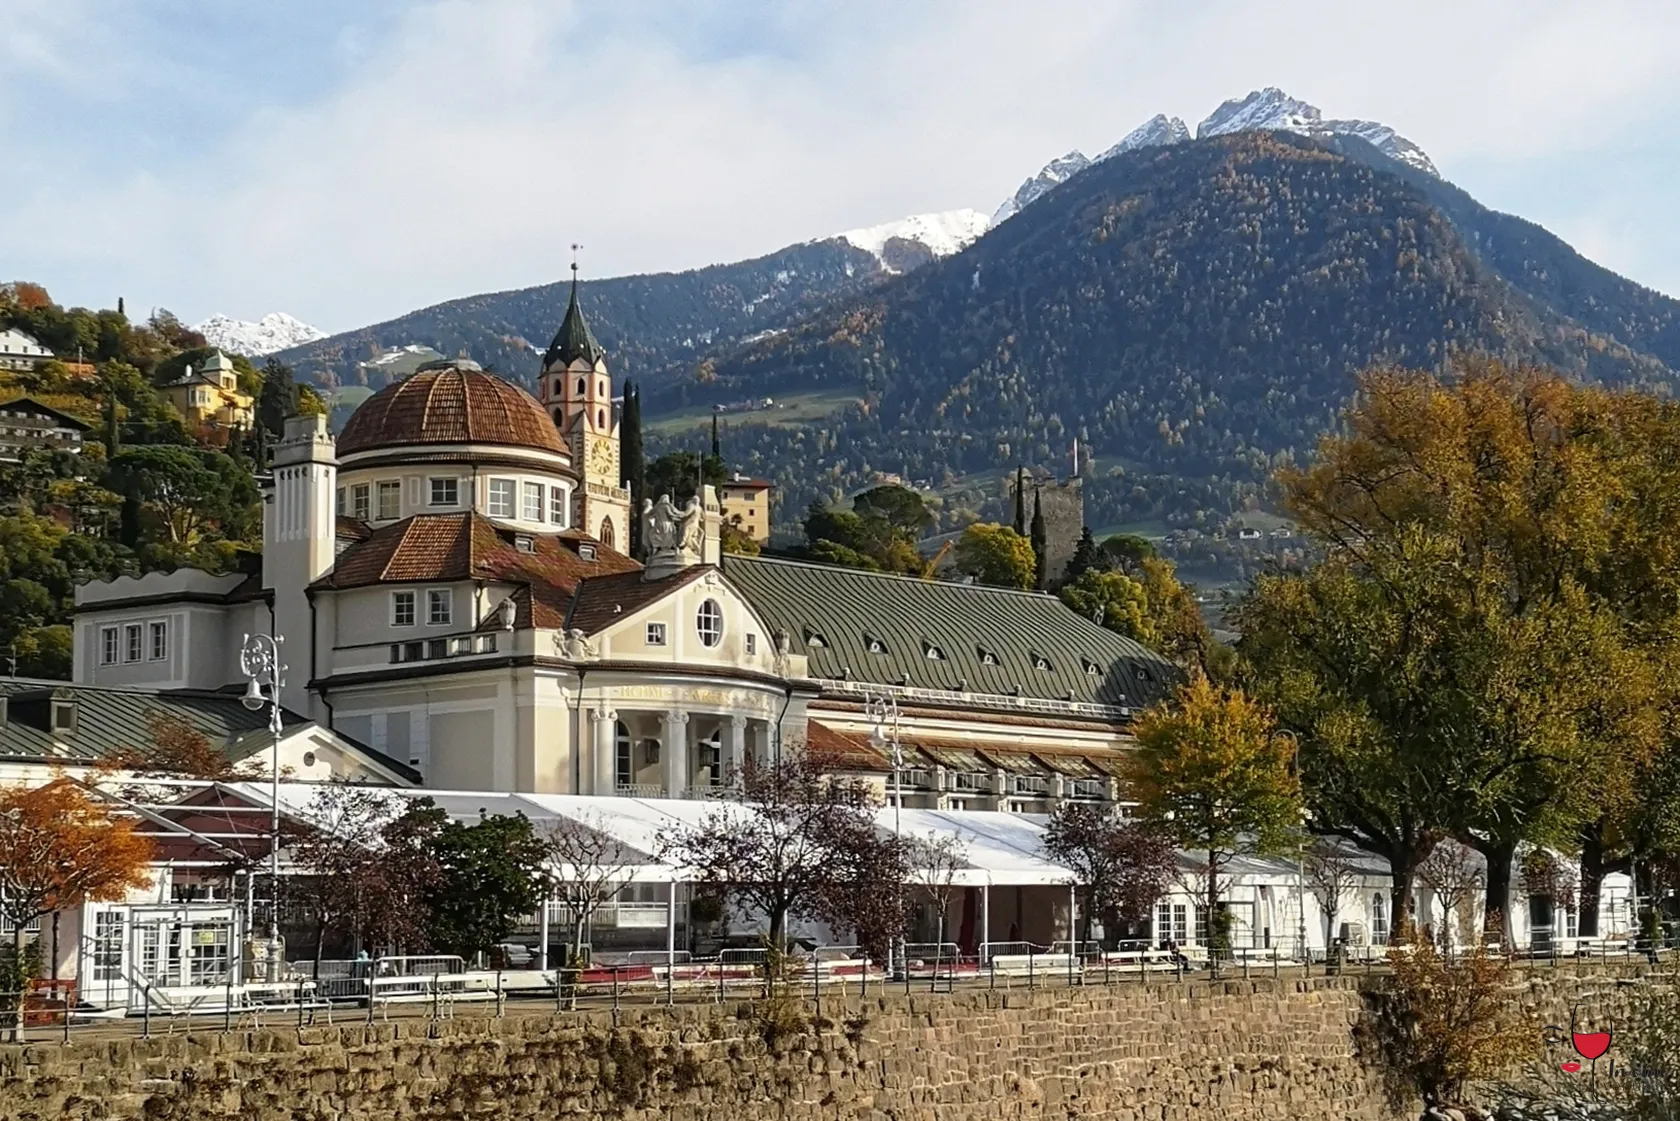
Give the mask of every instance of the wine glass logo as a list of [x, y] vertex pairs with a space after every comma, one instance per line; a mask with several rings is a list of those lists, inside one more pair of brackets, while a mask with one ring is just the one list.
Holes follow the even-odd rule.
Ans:
[[[1601, 1021], [1596, 1017], [1582, 1015], [1579, 1005], [1571, 1009], [1571, 1043], [1576, 1053], [1591, 1064], [1593, 1081], [1596, 1085], [1596, 1060], [1609, 1051], [1613, 1034], [1613, 1025], [1607, 1016]], [[1572, 1072], [1580, 1070], [1580, 1065], [1572, 1061], [1563, 1065], [1563, 1069]]]

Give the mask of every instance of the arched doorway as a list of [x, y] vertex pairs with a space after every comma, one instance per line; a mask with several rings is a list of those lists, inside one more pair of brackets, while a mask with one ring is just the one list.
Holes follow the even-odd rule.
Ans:
[[600, 543], [608, 547], [616, 547], [614, 529], [611, 519], [603, 517], [598, 537]]

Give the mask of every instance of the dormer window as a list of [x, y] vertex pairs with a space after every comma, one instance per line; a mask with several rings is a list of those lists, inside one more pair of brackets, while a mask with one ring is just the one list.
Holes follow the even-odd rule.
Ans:
[[942, 661], [947, 660], [943, 651], [939, 646], [924, 640], [923, 645], [924, 655], [928, 660], [937, 661]]
[[995, 652], [980, 646], [977, 651], [981, 664], [985, 666], [999, 666], [999, 661]]
[[597, 557], [597, 552], [596, 548], [593, 544], [585, 543], [579, 543], [578, 552], [580, 559], [587, 561], [594, 561]]
[[1035, 669], [1046, 672], [1052, 672], [1053, 668], [1050, 662], [1041, 655], [1035, 653], [1032, 657], [1032, 662]]
[[804, 632], [805, 643], [809, 648], [820, 649], [827, 648], [828, 644], [825, 637], [819, 632], [807, 628]]
[[523, 553], [532, 554], [536, 552], [534, 540], [530, 535], [523, 534], [519, 534], [514, 536], [514, 543], [516, 550]]
[[1101, 675], [1101, 668], [1094, 662], [1088, 659], [1082, 659], [1083, 669], [1088, 676], [1096, 677]]
[[76, 707], [73, 700], [65, 699], [54, 699], [51, 704], [51, 728], [53, 732], [68, 735], [74, 734], [76, 727]]
[[870, 654], [879, 655], [885, 655], [887, 651], [885, 644], [880, 639], [865, 633], [864, 637], [866, 649]]
[[1134, 667], [1136, 674], [1141, 681], [1149, 682], [1153, 680], [1153, 675], [1147, 666], [1141, 663], [1135, 663]]

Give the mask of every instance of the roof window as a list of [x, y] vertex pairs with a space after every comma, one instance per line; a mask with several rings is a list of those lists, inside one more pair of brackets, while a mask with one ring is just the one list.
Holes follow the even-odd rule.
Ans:
[[597, 554], [596, 548], [593, 544], [587, 543], [580, 543], [578, 549], [578, 554], [581, 560], [592, 561], [596, 560]]
[[1049, 661], [1043, 656], [1036, 653], [1032, 655], [1032, 662], [1035, 669], [1046, 672], [1053, 672], [1053, 667]]
[[995, 652], [982, 646], [977, 648], [977, 652], [981, 664], [987, 666], [995, 666], [999, 665], [999, 660]]
[[1086, 674], [1093, 677], [1101, 675], [1101, 667], [1089, 659], [1082, 658], [1081, 661]]
[[1134, 671], [1139, 679], [1146, 682], [1154, 680], [1153, 675], [1148, 666], [1140, 662], [1133, 663]]
[[532, 554], [536, 552], [534, 539], [530, 535], [520, 534], [515, 536], [514, 543], [516, 550], [523, 553]]
[[51, 704], [51, 728], [53, 732], [69, 735], [76, 731], [76, 708], [74, 700], [54, 699]]
[[939, 646], [928, 641], [924, 640], [923, 643], [924, 654], [927, 659], [935, 661], [945, 661], [946, 657], [943, 651]]
[[864, 634], [865, 645], [867, 650], [870, 654], [883, 655], [887, 654], [887, 649], [883, 641], [867, 633]]
[[804, 640], [807, 647], [820, 649], [828, 647], [826, 639], [821, 633], [809, 628], [804, 628]]

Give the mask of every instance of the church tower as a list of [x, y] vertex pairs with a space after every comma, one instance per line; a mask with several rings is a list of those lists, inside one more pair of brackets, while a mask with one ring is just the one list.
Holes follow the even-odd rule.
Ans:
[[578, 265], [574, 259], [570, 298], [565, 316], [544, 357], [538, 397], [569, 446], [574, 467], [579, 471], [583, 484], [577, 489], [572, 525], [611, 547], [625, 552], [629, 545], [630, 492], [621, 484], [619, 418], [614, 407], [611, 380], [605, 359], [605, 352], [593, 336], [578, 303]]

